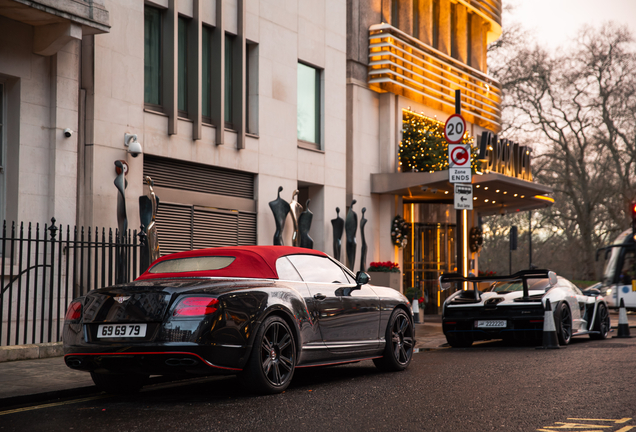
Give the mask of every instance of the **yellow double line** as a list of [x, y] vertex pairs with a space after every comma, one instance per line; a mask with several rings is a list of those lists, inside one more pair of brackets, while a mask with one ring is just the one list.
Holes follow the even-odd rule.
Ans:
[[86, 397], [88, 398], [77, 399], [61, 402], [52, 403], [33, 406], [20, 408], [11, 410], [0, 411], [0, 416], [5, 415], [23, 412], [34, 410], [47, 408], [78, 403], [111, 397], [113, 396], [107, 395], [98, 395], [100, 396]]

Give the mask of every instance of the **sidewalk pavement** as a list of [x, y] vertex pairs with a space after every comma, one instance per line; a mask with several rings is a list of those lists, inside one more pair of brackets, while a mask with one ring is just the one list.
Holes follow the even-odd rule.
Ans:
[[[75, 397], [99, 393], [88, 373], [76, 371], [68, 368], [65, 364], [59, 348], [51, 348], [48, 343], [44, 348], [40, 347], [39, 352], [40, 358], [48, 355], [52, 357], [0, 362], [0, 411], [6, 407], [29, 403], [35, 403], [62, 398]], [[448, 348], [442, 331], [441, 316], [437, 315], [426, 316], [423, 323], [415, 324], [416, 344], [416, 352], [429, 351]], [[636, 314], [629, 314], [630, 327], [636, 328]], [[166, 377], [152, 377], [150, 383], [166, 382]], [[619, 318], [618, 314], [612, 314], [612, 324], [615, 329]], [[23, 349], [36, 349], [36, 347], [29, 346]], [[0, 347], [6, 349], [10, 347]]]

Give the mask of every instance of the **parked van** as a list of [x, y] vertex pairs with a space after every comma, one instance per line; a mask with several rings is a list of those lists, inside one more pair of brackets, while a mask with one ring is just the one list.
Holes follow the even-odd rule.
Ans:
[[612, 245], [601, 248], [597, 250], [597, 260], [602, 252], [605, 252], [606, 263], [601, 287], [600, 288], [601, 294], [605, 297], [609, 307], [619, 308], [620, 304], [620, 300], [623, 298], [626, 308], [636, 310], [636, 242], [631, 228], [619, 235]]

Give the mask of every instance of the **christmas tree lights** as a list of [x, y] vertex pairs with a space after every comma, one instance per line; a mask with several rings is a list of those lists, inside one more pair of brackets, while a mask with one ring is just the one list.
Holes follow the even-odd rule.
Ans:
[[[399, 145], [398, 154], [402, 172], [434, 172], [448, 169], [448, 144], [444, 136], [444, 123], [439, 121], [408, 110], [403, 110], [403, 129], [402, 140]], [[471, 165], [472, 171], [474, 174], [478, 166], [477, 154], [478, 149], [472, 146], [474, 141], [466, 131], [460, 144], [471, 144]]]

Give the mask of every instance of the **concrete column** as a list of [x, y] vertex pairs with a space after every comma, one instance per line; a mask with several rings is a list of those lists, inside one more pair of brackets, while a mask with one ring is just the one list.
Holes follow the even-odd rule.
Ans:
[[169, 0], [169, 5], [168, 9], [164, 15], [163, 68], [164, 75], [163, 80], [163, 103], [165, 111], [168, 116], [168, 132], [171, 136], [177, 134], [178, 114], [177, 100], [178, 88], [178, 19], [177, 0]]
[[397, 147], [400, 138], [398, 125], [401, 125], [401, 119], [397, 102], [397, 96], [391, 93], [384, 93], [380, 95], [379, 122], [379, 140], [380, 172], [385, 173], [391, 173], [396, 172], [397, 160], [396, 162]]
[[246, 89], [246, 63], [245, 65], [246, 51], [245, 22], [245, 0], [237, 0], [237, 35], [235, 40], [233, 56], [233, 76], [225, 79], [231, 79], [235, 86], [232, 97], [233, 117], [233, 122], [234, 128], [237, 132], [237, 139], [236, 148], [241, 149], [245, 148], [245, 110], [247, 109], [245, 93]]
[[429, 45], [433, 45], [433, 0], [419, 0], [417, 7], [417, 12], [419, 16], [418, 27], [414, 32], [415, 37], [424, 43]]
[[95, 54], [94, 35], [88, 35], [81, 41], [81, 76], [79, 106], [80, 113], [78, 127], [78, 190], [76, 226], [93, 226], [93, 178], [94, 174], [93, 153], [95, 138], [95, 109], [95, 87], [94, 83], [95, 71]]
[[438, 41], [438, 45], [437, 49], [443, 53], [451, 56], [451, 4], [450, 0], [439, 0], [439, 10]]
[[212, 120], [215, 126], [215, 145], [222, 145], [224, 142], [225, 120], [224, 112], [225, 100], [225, 90], [224, 86], [225, 78], [225, 31], [223, 15], [223, 1], [219, 0], [216, 3], [216, 27], [213, 32], [212, 41], [212, 58], [218, 60], [213, 62], [211, 69], [211, 90], [213, 97], [211, 103], [211, 112]]
[[452, 43], [452, 49], [453, 57], [463, 63], [468, 63], [468, 58], [467, 39], [468, 35], [467, 31], [468, 15], [466, 7], [460, 3], [455, 4], [454, 24], [452, 22], [452, 33], [451, 37]]
[[399, 23], [398, 28], [409, 35], [413, 34], [413, 0], [393, 0], [398, 2], [398, 11]]
[[382, 1], [381, 6], [381, 11], [382, 19], [381, 17], [382, 22], [387, 23], [392, 23], [392, 2], [397, 0], [380, 0]]
[[202, 32], [201, 9], [200, 0], [193, 0], [193, 18], [192, 23], [189, 27], [189, 31], [188, 38], [190, 42], [188, 52], [188, 95], [187, 99], [188, 103], [188, 112], [193, 122], [193, 129], [192, 136], [193, 140], [200, 140], [202, 137], [202, 97], [201, 93], [202, 85]]
[[[76, 220], [78, 139], [79, 63], [80, 41], [70, 43], [50, 58], [51, 66], [51, 78], [50, 130], [48, 196], [47, 217], [56, 217], [56, 223], [75, 224]], [[72, 135], [68, 138], [63, 131], [68, 128], [72, 130]]]
[[471, 52], [470, 65], [482, 72], [486, 73], [487, 69], [487, 43], [486, 39], [487, 35], [487, 25], [483, 19], [477, 14], [470, 14], [471, 24], [471, 39], [472, 47]]

